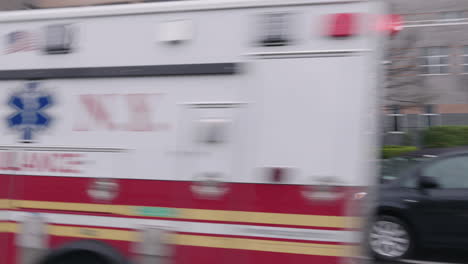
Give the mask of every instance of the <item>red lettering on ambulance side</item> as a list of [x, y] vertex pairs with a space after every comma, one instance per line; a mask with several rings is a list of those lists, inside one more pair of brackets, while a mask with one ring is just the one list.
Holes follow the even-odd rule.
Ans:
[[7, 160], [6, 157], [6, 152], [0, 152], [0, 169], [3, 170], [7, 170], [8, 166]]
[[29, 154], [29, 156], [27, 152], [24, 152], [22, 155], [22, 163], [20, 167], [27, 169], [36, 169], [37, 157], [36, 153]]
[[82, 162], [78, 159], [84, 156], [82, 154], [74, 153], [65, 153], [61, 155], [62, 166], [60, 172], [65, 173], [81, 173], [81, 172], [77, 167], [77, 166], [82, 164]]
[[84, 163], [82, 159], [85, 155], [78, 153], [52, 153], [30, 152], [0, 152], [0, 170], [9, 170], [31, 172], [57, 173], [78, 174], [83, 172], [80, 168]]
[[54, 154], [49, 154], [51, 158], [52, 157], [51, 161], [52, 161], [50, 166], [49, 169], [50, 172], [60, 172], [61, 168], [61, 154], [57, 153], [52, 153]]
[[6, 152], [5, 154], [6, 170], [8, 170], [19, 171], [20, 169], [21, 168], [16, 165], [17, 160], [17, 156], [15, 152]]
[[31, 171], [37, 171], [39, 172], [48, 171], [51, 166], [50, 157], [51, 156], [47, 153], [39, 153], [35, 152], [33, 153], [25, 153], [27, 154], [23, 156], [23, 161], [22, 170]]
[[47, 171], [51, 166], [51, 162], [50, 155], [46, 153], [41, 155], [37, 153], [36, 154], [36, 165], [37, 163], [36, 167], [40, 172], [45, 171]]
[[[96, 123], [107, 129], [112, 130], [116, 128], [115, 124], [112, 121], [110, 113], [106, 108], [103, 102], [103, 98], [110, 95], [94, 95], [89, 94], [85, 95], [79, 95], [79, 102], [85, 109], [90, 118], [94, 119]], [[77, 131], [90, 131], [90, 121], [88, 117], [87, 122], [83, 122], [83, 124], [75, 125], [74, 130]], [[83, 112], [78, 114], [84, 114]]]
[[153, 131], [154, 127], [152, 123], [152, 113], [150, 107], [147, 102], [148, 97], [152, 95], [144, 94], [128, 94], [126, 96], [129, 109], [129, 118], [127, 126], [127, 131]]

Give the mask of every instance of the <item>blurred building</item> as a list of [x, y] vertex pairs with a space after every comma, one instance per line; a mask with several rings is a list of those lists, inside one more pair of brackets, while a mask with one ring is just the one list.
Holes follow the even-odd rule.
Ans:
[[23, 9], [23, 3], [19, 0], [0, 0], [0, 11], [12, 10]]
[[126, 4], [146, 2], [152, 2], [163, 1], [161, 0], [0, 0], [0, 10], [30, 9], [49, 8], [71, 7], [80, 6], [108, 5], [111, 4]]
[[386, 60], [389, 70], [389, 75], [387, 79], [385, 93], [387, 100], [385, 127], [387, 144], [400, 143], [410, 133], [421, 128], [437, 125], [468, 125], [468, 0], [387, 0], [393, 13], [401, 14], [405, 22], [405, 29], [390, 42]]
[[38, 8], [55, 8], [62, 7], [85, 6], [98, 5], [117, 4], [129, 3], [144, 2], [141, 0], [69, 0], [65, 1], [57, 0], [28, 0], [33, 7]]

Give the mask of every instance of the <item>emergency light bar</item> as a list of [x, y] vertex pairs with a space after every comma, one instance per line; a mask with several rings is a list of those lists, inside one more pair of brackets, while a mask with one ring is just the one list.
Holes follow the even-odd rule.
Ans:
[[[355, 36], [359, 33], [357, 26], [361, 15], [356, 13], [341, 13], [335, 14], [328, 15], [325, 35], [336, 38], [343, 38]], [[392, 14], [388, 15], [378, 16], [376, 28], [378, 32], [382, 32], [387, 33], [392, 36], [400, 32], [403, 28], [403, 20], [401, 16], [397, 14]]]
[[341, 13], [339, 14], [335, 14], [329, 15], [328, 22], [328, 29], [327, 35], [331, 37], [349, 37], [353, 36], [357, 34], [356, 27], [357, 18], [357, 14], [345, 13]]

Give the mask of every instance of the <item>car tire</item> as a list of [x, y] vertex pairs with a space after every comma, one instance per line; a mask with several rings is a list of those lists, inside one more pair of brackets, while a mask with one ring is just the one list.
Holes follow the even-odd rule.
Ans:
[[367, 240], [369, 249], [374, 258], [381, 260], [392, 261], [407, 258], [412, 254], [415, 244], [410, 228], [405, 222], [396, 217], [384, 215], [381, 215], [376, 217], [372, 222], [368, 231], [367, 232]]
[[83, 251], [78, 251], [80, 252], [73, 252], [73, 253], [62, 256], [55, 260], [49, 262], [52, 264], [110, 264], [110, 262], [103, 257], [97, 254], [92, 253]]

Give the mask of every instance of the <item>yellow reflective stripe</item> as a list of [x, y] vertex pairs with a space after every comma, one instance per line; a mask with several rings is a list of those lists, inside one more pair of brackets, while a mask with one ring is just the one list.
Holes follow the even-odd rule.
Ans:
[[0, 199], [0, 209], [7, 209], [11, 208], [11, 200], [5, 199]]
[[48, 234], [56, 236], [73, 237], [89, 239], [119, 240], [120, 241], [135, 241], [136, 237], [136, 232], [134, 231], [125, 230], [105, 229], [100, 228], [78, 227], [66, 226], [48, 225]]
[[[173, 234], [168, 239], [168, 243], [176, 245], [234, 249], [273, 252], [296, 254], [331, 256], [341, 257], [346, 256], [354, 256], [358, 249], [358, 246], [342, 245], [332, 245], [312, 243], [291, 242], [242, 238], [220, 237], [180, 234]], [[137, 241], [138, 237], [137, 231], [83, 227], [48, 225], [47, 229], [49, 235], [67, 237], [90, 239], [115, 240], [133, 242]], [[0, 223], [0, 232], [8, 232], [15, 233], [20, 232], [18, 223]]]
[[54, 202], [40, 201], [17, 200], [13, 200], [12, 205], [16, 208], [25, 208], [36, 209], [55, 210], [70, 211], [89, 212], [110, 213], [117, 214], [121, 214], [128, 213], [129, 209], [125, 208], [129, 206], [99, 204], [81, 203]]
[[182, 209], [180, 213], [180, 218], [186, 219], [201, 220], [222, 221], [255, 223], [289, 225], [324, 227], [337, 228], [356, 227], [358, 224], [358, 218], [354, 217], [328, 216], [294, 214], [272, 213], [249, 212], [241, 211], [202, 210], [197, 209]]
[[[271, 224], [301, 226], [325, 227], [332, 228], [354, 228], [359, 227], [359, 217], [329, 216], [312, 215], [298, 214], [268, 213], [257, 212], [197, 209], [169, 208], [177, 212], [173, 215], [168, 217], [182, 219], [213, 221], [237, 222]], [[138, 206], [112, 205], [81, 203], [51, 202], [42, 201], [12, 200], [13, 207], [18, 208], [57, 210], [67, 211], [90, 212], [106, 213], [129, 216], [144, 216], [137, 210]]]
[[172, 243], [177, 245], [192, 246], [233, 249], [248, 250], [273, 252], [310, 255], [333, 256], [339, 257], [346, 256], [350, 256], [357, 247], [346, 245], [331, 245], [321, 244], [305, 243], [265, 240], [223, 237], [215, 237], [179, 234], [178, 234], [172, 238]]
[[16, 223], [4, 222], [0, 222], [0, 232], [3, 233], [16, 233], [18, 230], [18, 225]]

